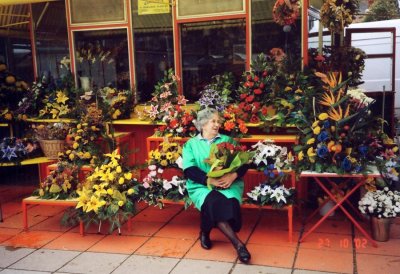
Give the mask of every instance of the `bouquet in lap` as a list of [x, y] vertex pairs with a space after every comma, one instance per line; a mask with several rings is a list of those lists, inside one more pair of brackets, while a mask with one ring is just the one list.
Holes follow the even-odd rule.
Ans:
[[[236, 145], [228, 142], [224, 142], [219, 144], [213, 144], [211, 145], [209, 158], [203, 160], [211, 166], [210, 170], [207, 174], [207, 176], [213, 178], [217, 178], [222, 176], [228, 173], [234, 172], [243, 165], [249, 163], [253, 156], [254, 156], [254, 152], [247, 151], [245, 146]], [[208, 187], [210, 190], [212, 186], [208, 183]]]

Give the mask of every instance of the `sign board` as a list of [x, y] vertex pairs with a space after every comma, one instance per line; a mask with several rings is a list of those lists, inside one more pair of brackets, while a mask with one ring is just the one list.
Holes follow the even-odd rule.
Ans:
[[138, 0], [138, 15], [145, 15], [156, 14], [169, 13], [170, 9], [169, 0]]

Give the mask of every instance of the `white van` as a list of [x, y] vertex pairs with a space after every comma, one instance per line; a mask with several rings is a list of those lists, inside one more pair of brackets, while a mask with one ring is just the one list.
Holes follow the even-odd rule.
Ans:
[[[352, 46], [362, 49], [368, 54], [392, 54], [392, 48], [393, 38], [391, 32], [373, 32], [376, 28], [396, 28], [396, 44], [394, 56], [396, 56], [395, 60], [391, 58], [385, 57], [367, 59], [365, 63], [365, 69], [362, 74], [363, 74], [362, 81], [365, 83], [359, 86], [369, 92], [382, 92], [384, 88], [387, 91], [395, 91], [395, 108], [400, 110], [400, 58], [398, 57], [400, 54], [400, 19], [393, 20], [379, 21], [363, 23], [354, 23], [349, 26], [348, 29], [367, 29], [372, 32], [355, 33], [351, 33]], [[309, 40], [309, 47], [318, 48], [318, 37], [313, 36]], [[314, 26], [310, 29], [310, 33], [314, 33], [318, 32], [318, 21], [314, 22]], [[330, 37], [324, 36], [323, 41], [323, 45], [330, 45]], [[394, 86], [392, 86], [392, 70], [393, 66], [395, 67]]]

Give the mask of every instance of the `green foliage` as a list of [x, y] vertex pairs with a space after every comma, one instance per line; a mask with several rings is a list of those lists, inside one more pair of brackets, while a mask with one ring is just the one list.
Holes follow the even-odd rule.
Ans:
[[364, 22], [380, 21], [387, 20], [396, 19], [400, 18], [400, 12], [399, 7], [397, 3], [397, 0], [375, 0], [371, 6], [370, 5], [369, 11], [365, 17]]

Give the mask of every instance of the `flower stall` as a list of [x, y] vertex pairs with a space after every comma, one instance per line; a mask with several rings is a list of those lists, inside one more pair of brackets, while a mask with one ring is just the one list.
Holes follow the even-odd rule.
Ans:
[[[320, 10], [320, 23], [327, 28], [333, 38], [331, 44], [315, 49], [308, 47], [308, 17], [309, 1], [287, 0], [267, 1], [236, 0], [217, 8], [216, 4], [192, 1], [192, 12], [179, 0], [159, 14], [133, 1], [123, 0], [111, 7], [108, 1], [102, 0], [90, 10], [85, 9], [84, 1], [68, 1], [53, 4], [63, 9], [67, 15], [65, 30], [68, 52], [46, 55], [32, 47], [35, 64], [55, 63], [57, 67], [46, 72], [42, 66], [34, 72], [35, 81], [30, 85], [10, 72], [6, 64], [0, 63], [0, 122], [31, 124], [22, 131], [36, 140], [7, 138], [0, 143], [0, 162], [17, 162], [36, 150], [37, 140], [62, 139], [58, 152], [48, 157], [58, 162], [48, 167], [34, 195], [34, 203], [69, 201], [74, 208], [67, 211], [64, 220], [70, 224], [97, 223], [99, 232], [104, 221], [110, 222], [110, 229], [118, 229], [135, 214], [135, 204], [142, 202], [163, 208], [164, 204], [172, 202], [184, 204], [186, 209], [191, 205], [180, 164], [183, 144], [198, 133], [194, 125], [197, 110], [216, 108], [224, 118], [220, 131], [236, 139], [238, 146], [213, 146], [208, 162], [213, 169], [207, 176], [217, 177], [248, 162], [252, 168], [245, 176], [244, 207], [288, 210], [289, 241], [292, 239], [293, 208], [302, 200], [308, 199], [309, 186], [315, 181], [324, 192], [322, 206], [332, 200], [335, 205], [331, 211], [339, 208], [371, 242], [375, 243], [344, 206], [357, 191], [369, 182], [376, 181], [377, 191], [392, 191], [397, 182], [398, 147], [384, 130], [385, 121], [374, 113], [375, 100], [360, 88], [367, 53], [344, 41], [344, 30], [355, 20], [356, 1], [325, 1]], [[370, 191], [360, 202], [361, 213], [367, 213], [372, 199]], [[107, 16], [96, 7], [109, 7], [112, 12]], [[25, 219], [28, 204], [33, 203], [30, 197], [25, 203]], [[146, 20], [143, 14], [154, 16], [152, 20]], [[39, 19], [34, 11], [31, 20]], [[45, 38], [38, 34], [37, 42]], [[394, 208], [391, 217], [399, 213]], [[318, 226], [319, 222], [301, 240]], [[328, 218], [328, 213], [321, 220]]]

